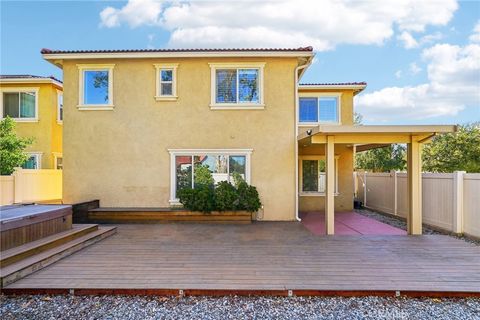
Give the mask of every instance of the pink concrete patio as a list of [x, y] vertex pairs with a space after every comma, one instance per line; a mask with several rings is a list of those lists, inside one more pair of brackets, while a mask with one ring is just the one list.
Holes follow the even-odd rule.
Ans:
[[[335, 231], [335, 235], [407, 235], [406, 231], [389, 225], [359, 214], [354, 212], [335, 212], [335, 221], [334, 225]], [[306, 213], [301, 213], [302, 223], [311, 233], [318, 235], [325, 235], [325, 216], [323, 212], [310, 212]]]

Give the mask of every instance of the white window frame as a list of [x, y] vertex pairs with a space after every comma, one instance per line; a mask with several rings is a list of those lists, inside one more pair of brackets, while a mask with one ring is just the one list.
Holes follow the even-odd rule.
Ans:
[[[57, 90], [57, 123], [61, 125], [63, 124], [63, 95], [63, 91], [59, 90]], [[62, 103], [60, 106], [60, 95], [62, 98]], [[60, 117], [61, 113], [62, 115], [62, 118], [60, 118]], [[61, 111], [62, 109], [62, 113], [59, 111]]]
[[[42, 168], [42, 158], [43, 152], [26, 152], [29, 158], [32, 157], [32, 156], [36, 158], [36, 166], [34, 169], [30, 169], [31, 170], [37, 170]], [[24, 169], [24, 170], [28, 170], [28, 169]]]
[[[155, 100], [160, 101], [174, 101], [178, 99], [177, 92], [177, 72], [178, 64], [154, 64], [156, 71], [156, 86]], [[172, 95], [161, 95], [161, 83], [171, 83], [169, 82], [165, 82], [161, 81], [161, 71], [166, 71], [171, 69], [172, 73]]]
[[0, 102], [1, 116], [2, 120], [6, 116], [4, 111], [4, 107], [3, 94], [6, 93], [23, 93], [27, 92], [29, 93], [34, 92], [35, 94], [35, 116], [32, 118], [12, 118], [14, 121], [19, 122], [39, 122], [38, 109], [39, 92], [40, 88], [38, 87], [13, 87], [11, 88], [0, 88]]
[[[319, 161], [322, 160], [326, 161], [326, 160], [325, 156], [320, 156], [316, 155], [308, 156], [304, 155], [306, 156], [299, 156], [299, 195], [302, 196], [325, 196], [325, 193], [323, 192], [307, 191], [303, 191], [303, 160], [315, 160]], [[334, 195], [337, 196], [339, 195], [339, 191], [338, 186], [339, 182], [338, 177], [338, 160], [341, 156], [335, 156], [335, 186]]]
[[[61, 158], [62, 158], [62, 161], [63, 161], [63, 155], [62, 153], [54, 152], [52, 153], [54, 157], [54, 169], [61, 170], [59, 169], [58, 168], [58, 159]], [[63, 170], [63, 162], [62, 163], [62, 166], [61, 166]]]
[[[114, 78], [113, 71], [115, 64], [77, 64], [79, 72], [79, 78], [78, 76], [79, 84], [79, 88], [78, 97], [79, 99], [77, 108], [80, 110], [114, 110], [114, 101], [113, 99], [114, 95], [113, 88], [113, 84]], [[107, 71], [109, 80], [108, 87], [108, 104], [84, 104], [84, 73], [87, 71]]]
[[246, 161], [245, 166], [245, 181], [250, 185], [251, 177], [251, 154], [253, 151], [253, 149], [167, 149], [170, 154], [170, 196], [169, 203], [173, 205], [180, 204], [179, 199], [175, 197], [176, 193], [176, 177], [175, 156], [182, 156], [215, 155], [241, 156], [245, 156]]
[[[338, 125], [342, 125], [341, 118], [341, 103], [342, 93], [336, 92], [327, 92], [316, 93], [306, 92], [300, 92], [298, 99], [298, 127], [308, 127], [315, 126], [321, 124]], [[305, 122], [300, 122], [300, 98], [315, 98], [319, 99], [323, 97], [324, 98], [328, 98], [328, 97], [337, 99], [337, 121], [327, 121]], [[319, 101], [318, 99], [317, 106], [318, 118], [320, 118]]]
[[[210, 106], [211, 110], [261, 110], [265, 108], [264, 97], [264, 71], [265, 63], [209, 63], [211, 70], [211, 101]], [[238, 81], [238, 69], [258, 69], [259, 97], [259, 103], [243, 103], [239, 102], [235, 103], [216, 103], [216, 73], [217, 69], [233, 69], [237, 70], [237, 83]], [[238, 89], [238, 82], [237, 84], [237, 91]], [[237, 94], [237, 100], [238, 98], [238, 92]]]

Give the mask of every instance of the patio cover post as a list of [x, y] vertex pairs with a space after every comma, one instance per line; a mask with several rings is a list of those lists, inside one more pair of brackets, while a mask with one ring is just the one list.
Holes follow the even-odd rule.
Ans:
[[335, 170], [334, 166], [335, 160], [334, 148], [335, 142], [335, 136], [327, 136], [327, 140], [325, 145], [326, 165], [326, 186], [325, 209], [325, 217], [326, 235], [334, 235], [334, 209], [335, 175]]
[[407, 187], [408, 191], [409, 211], [407, 216], [408, 234], [413, 235], [422, 235], [422, 185], [421, 162], [421, 144], [416, 136], [411, 136], [410, 143], [407, 144], [407, 165], [408, 185]]

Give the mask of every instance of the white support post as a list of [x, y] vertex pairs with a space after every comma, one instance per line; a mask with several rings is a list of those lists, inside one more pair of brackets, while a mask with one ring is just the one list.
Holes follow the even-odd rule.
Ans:
[[453, 232], [457, 234], [462, 234], [463, 232], [464, 209], [463, 206], [463, 189], [464, 177], [465, 171], [455, 171], [453, 174]]
[[22, 178], [22, 168], [15, 168], [15, 170], [13, 174], [14, 180], [14, 203], [22, 203], [23, 201], [22, 197], [23, 193]]
[[335, 136], [327, 136], [327, 141], [325, 150], [326, 160], [326, 185], [325, 208], [325, 226], [327, 235], [334, 235], [334, 203], [335, 181], [335, 161], [334, 146]]

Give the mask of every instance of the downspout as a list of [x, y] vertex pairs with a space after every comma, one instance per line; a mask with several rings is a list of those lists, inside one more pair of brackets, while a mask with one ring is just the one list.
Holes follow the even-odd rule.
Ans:
[[306, 64], [297, 66], [295, 69], [294, 79], [295, 77], [295, 124], [294, 122], [295, 130], [295, 138], [294, 136], [295, 142], [295, 216], [297, 221], [301, 221], [301, 218], [299, 216], [299, 192], [298, 169], [298, 139], [297, 141], [298, 133], [298, 129], [299, 107], [298, 94], [299, 80], [298, 71], [306, 68], [311, 65], [314, 55], [312, 55]]

